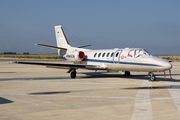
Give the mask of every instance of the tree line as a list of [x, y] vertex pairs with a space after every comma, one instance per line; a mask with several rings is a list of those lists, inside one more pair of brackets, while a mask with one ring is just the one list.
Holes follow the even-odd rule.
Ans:
[[[0, 54], [11, 55], [15, 55], [20, 53], [12, 52], [5, 52]], [[29, 52], [23, 52], [23, 55], [29, 55]]]

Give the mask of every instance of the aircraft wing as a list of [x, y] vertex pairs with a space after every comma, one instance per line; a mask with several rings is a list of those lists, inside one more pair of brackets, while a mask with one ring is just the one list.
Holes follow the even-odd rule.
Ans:
[[9, 61], [9, 63], [25, 64], [34, 65], [40, 65], [45, 66], [51, 68], [55, 68], [64, 69], [68, 68], [66, 69], [73, 68], [79, 68], [84, 69], [99, 70], [106, 70], [106, 68], [104, 67], [102, 67], [98, 65], [93, 65], [79, 64], [74, 64], [66, 63], [68, 64], [64, 63], [46, 63], [42, 62], [44, 63], [36, 62], [28, 62], [14, 61]]

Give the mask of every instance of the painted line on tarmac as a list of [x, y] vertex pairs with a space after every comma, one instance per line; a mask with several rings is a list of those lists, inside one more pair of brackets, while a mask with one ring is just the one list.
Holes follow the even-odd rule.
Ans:
[[[138, 90], [137, 94], [136, 95], [134, 109], [131, 120], [142, 120], [140, 119], [145, 120], [143, 119], [153, 120], [152, 112], [152, 108], [150, 98], [150, 90], [148, 89], [144, 90]], [[141, 87], [150, 86], [151, 86], [151, 82], [148, 82], [144, 80], [142, 83]], [[141, 98], [143, 99], [138, 99]]]
[[[171, 96], [174, 102], [174, 103], [179, 111], [180, 114], [180, 89], [168, 89]], [[173, 83], [165, 82], [168, 84], [172, 84]]]

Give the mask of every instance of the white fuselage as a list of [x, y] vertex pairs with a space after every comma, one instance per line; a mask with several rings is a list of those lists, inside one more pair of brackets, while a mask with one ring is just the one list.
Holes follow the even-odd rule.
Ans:
[[[172, 64], [167, 61], [163, 59], [155, 57], [151, 55], [150, 55], [144, 50], [140, 48], [128, 48], [122, 49], [117, 48], [113, 49], [109, 49], [95, 50], [90, 50], [82, 49], [86, 56], [83, 60], [79, 62], [75, 62], [71, 60], [70, 60], [65, 56], [69, 54], [68, 53], [63, 56], [64, 60], [68, 60], [77, 64], [84, 64], [89, 65], [96, 66], [97, 71], [98, 70], [117, 71], [138, 71], [151, 72], [155, 72], [159, 71], [168, 70], [172, 68]], [[95, 68], [93, 66], [92, 69], [96, 69]], [[87, 69], [91, 69], [91, 68], [89, 68]]]

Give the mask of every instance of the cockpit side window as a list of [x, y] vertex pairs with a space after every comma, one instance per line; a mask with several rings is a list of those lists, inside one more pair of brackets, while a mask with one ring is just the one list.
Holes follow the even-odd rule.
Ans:
[[135, 49], [131, 50], [130, 51], [128, 54], [128, 58], [130, 58], [134, 57], [134, 50]]
[[151, 56], [149, 53], [142, 49], [136, 49], [135, 52], [135, 56], [136, 58], [140, 56]]
[[147, 50], [143, 49], [144, 50], [146, 55], [152, 56], [152, 54], [150, 54]]
[[135, 57], [138, 57], [143, 54], [142, 50], [141, 49], [137, 49], [136, 51], [135, 49]]

